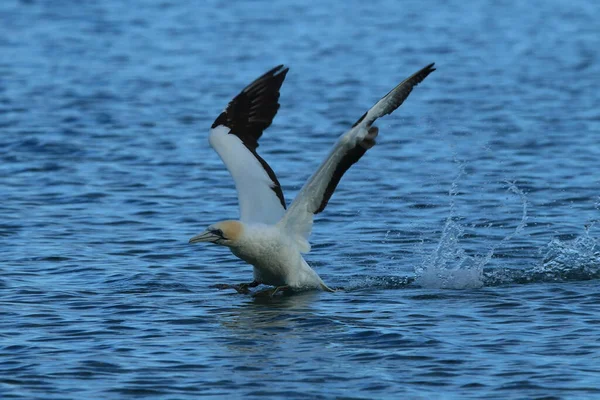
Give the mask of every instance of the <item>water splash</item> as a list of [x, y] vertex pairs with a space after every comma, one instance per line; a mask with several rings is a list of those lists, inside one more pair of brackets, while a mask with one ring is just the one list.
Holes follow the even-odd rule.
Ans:
[[446, 222], [439, 242], [434, 253], [427, 257], [421, 265], [415, 269], [416, 283], [420, 286], [430, 288], [447, 288], [458, 289], [475, 288], [483, 286], [483, 266], [488, 261], [477, 256], [469, 256], [464, 249], [460, 247], [460, 239], [464, 233], [463, 227], [455, 221], [449, 218]]
[[452, 183], [449, 193], [451, 199], [450, 210], [450, 215], [447, 219], [438, 244], [434, 252], [425, 258], [422, 264], [415, 269], [416, 278], [415, 283], [421, 287], [434, 288], [463, 289], [483, 287], [485, 283], [484, 268], [492, 258], [496, 249], [503, 244], [510, 240], [524, 229], [527, 219], [527, 200], [523, 191], [518, 188], [514, 182], [506, 182], [508, 192], [518, 196], [521, 202], [522, 208], [521, 218], [514, 231], [490, 247], [488, 251], [483, 254], [475, 255], [469, 255], [461, 245], [460, 240], [464, 233], [464, 229], [455, 216], [455, 207], [454, 198], [458, 193], [458, 181], [464, 174], [464, 164], [461, 163], [458, 175]]
[[600, 277], [600, 245], [597, 240], [590, 235], [590, 230], [594, 224], [586, 227], [584, 235], [574, 238], [576, 239], [562, 241], [557, 238], [552, 239], [550, 243], [545, 247], [542, 263], [533, 270], [535, 274], [543, 274], [546, 280], [560, 281], [565, 280], [584, 280], [598, 278]]
[[524, 228], [527, 218], [527, 204], [523, 193], [515, 186], [510, 184], [508, 190], [520, 196], [523, 202], [522, 217], [520, 222], [513, 232], [500, 241], [482, 256], [468, 256], [460, 246], [460, 240], [464, 230], [462, 226], [452, 219], [448, 219], [435, 252], [430, 255], [416, 271], [416, 276], [372, 276], [360, 275], [350, 276], [341, 288], [345, 291], [353, 291], [376, 288], [383, 289], [404, 289], [413, 287], [463, 289], [520, 284], [530, 284], [551, 282], [585, 281], [600, 278], [600, 240], [591, 236], [590, 231], [594, 224], [587, 226], [584, 234], [571, 240], [552, 239], [540, 253], [542, 258], [541, 263], [533, 268], [520, 269], [510, 268], [484, 268], [500, 245], [515, 236]]
[[484, 278], [485, 286], [497, 286], [507, 284], [521, 284], [551, 282], [582, 281], [600, 279], [600, 241], [589, 234], [591, 226], [587, 226], [583, 235], [571, 240], [561, 240], [554, 237], [541, 252], [542, 259], [540, 264], [531, 269], [518, 270], [506, 268], [489, 270], [484, 272]]

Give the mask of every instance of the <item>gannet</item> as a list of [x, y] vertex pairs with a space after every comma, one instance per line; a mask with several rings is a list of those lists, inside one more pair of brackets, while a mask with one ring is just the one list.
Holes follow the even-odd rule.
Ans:
[[281, 65], [270, 70], [243, 89], [228, 105], [211, 126], [208, 142], [218, 154], [233, 178], [238, 195], [240, 214], [239, 220], [227, 220], [210, 225], [204, 232], [190, 239], [189, 243], [210, 242], [229, 247], [233, 254], [253, 266], [253, 282], [236, 285], [215, 285], [220, 288], [231, 287], [242, 293], [249, 293], [248, 288], [261, 284], [273, 286], [272, 295], [281, 290], [300, 290], [315, 289], [334, 292], [307, 263], [302, 256], [312, 249], [308, 240], [312, 230], [314, 215], [323, 211], [344, 173], [374, 145], [378, 130], [373, 124], [375, 120], [396, 110], [410, 94], [413, 88], [435, 70], [433, 62], [399, 84], [362, 115], [347, 132], [341, 135], [325, 160], [305, 184], [287, 210], [282, 189], [274, 172], [256, 150], [263, 131], [269, 127], [279, 108], [280, 89], [289, 69]]

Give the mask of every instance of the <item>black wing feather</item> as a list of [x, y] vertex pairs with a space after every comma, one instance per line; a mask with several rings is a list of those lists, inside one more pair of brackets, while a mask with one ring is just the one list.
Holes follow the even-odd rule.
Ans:
[[270, 126], [279, 108], [280, 89], [289, 69], [280, 64], [263, 75], [250, 84], [231, 101], [226, 108], [213, 123], [212, 128], [222, 125], [230, 128], [230, 133], [238, 136], [252, 152], [258, 147], [258, 141], [264, 130]]
[[253, 154], [264, 168], [273, 183], [272, 189], [279, 199], [284, 209], [286, 208], [285, 200], [281, 186], [274, 172], [264, 159], [257, 154], [258, 141], [264, 130], [270, 126], [280, 106], [279, 104], [280, 90], [289, 68], [279, 65], [255, 80], [234, 98], [214, 122], [211, 128], [223, 125], [230, 129], [230, 134], [236, 135]]

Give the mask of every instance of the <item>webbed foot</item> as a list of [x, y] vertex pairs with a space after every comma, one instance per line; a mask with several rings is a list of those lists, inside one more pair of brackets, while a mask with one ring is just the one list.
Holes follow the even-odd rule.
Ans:
[[249, 288], [253, 288], [259, 285], [260, 283], [256, 281], [252, 281], [254, 282], [246, 283], [242, 283], [233, 285], [227, 284], [218, 284], [210, 286], [211, 288], [215, 288], [220, 290], [227, 289], [233, 289], [237, 291], [238, 293], [243, 294], [249, 294], [250, 292]]
[[282, 286], [279, 286], [260, 291], [253, 294], [253, 297], [259, 297], [264, 298], [269, 297], [267, 298], [272, 298], [278, 293], [284, 294], [286, 290], [290, 290], [290, 287], [286, 285]]

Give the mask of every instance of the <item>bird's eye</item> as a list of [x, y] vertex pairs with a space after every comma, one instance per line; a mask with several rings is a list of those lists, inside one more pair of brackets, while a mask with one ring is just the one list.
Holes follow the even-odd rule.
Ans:
[[224, 235], [221, 229], [215, 229], [210, 231], [211, 233], [220, 237], [223, 239], [225, 239]]

